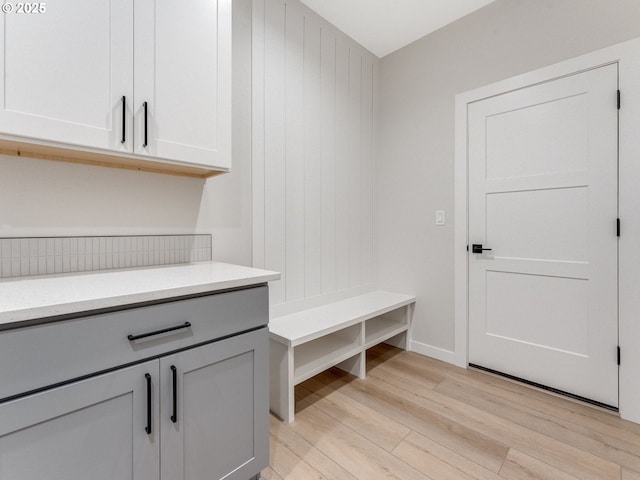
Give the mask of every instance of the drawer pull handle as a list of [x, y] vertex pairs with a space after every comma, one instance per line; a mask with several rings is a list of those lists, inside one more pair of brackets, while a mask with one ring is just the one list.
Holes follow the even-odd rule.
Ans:
[[152, 393], [151, 376], [148, 372], [145, 375], [146, 382], [147, 398], [147, 422], [145, 430], [148, 435], [152, 433]]
[[173, 408], [173, 412], [170, 418], [173, 423], [177, 423], [177, 369], [173, 364], [170, 368], [172, 372], [173, 390], [172, 389]]
[[185, 322], [184, 324], [163, 329], [147, 333], [135, 335], [131, 334], [127, 337], [129, 341], [134, 341], [140, 339], [162, 334], [174, 331], [191, 327], [191, 322]]

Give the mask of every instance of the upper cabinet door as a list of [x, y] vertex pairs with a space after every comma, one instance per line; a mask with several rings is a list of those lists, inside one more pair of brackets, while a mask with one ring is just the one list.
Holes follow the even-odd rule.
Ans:
[[231, 0], [140, 0], [135, 2], [135, 102], [134, 108], [135, 134], [134, 153], [172, 160], [222, 168], [230, 168], [231, 108]]
[[130, 103], [133, 91], [133, 3], [129, 0], [64, 0], [63, 2], [43, 3], [44, 11], [36, 13], [18, 13], [17, 8], [11, 13], [2, 14], [0, 25], [0, 133], [124, 152], [132, 149], [132, 127], [130, 105], [126, 106], [125, 115], [130, 117], [123, 126], [123, 97]]

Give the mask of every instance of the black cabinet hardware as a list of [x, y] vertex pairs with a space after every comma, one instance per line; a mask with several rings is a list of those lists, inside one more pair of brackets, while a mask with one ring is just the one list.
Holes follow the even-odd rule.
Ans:
[[144, 141], [142, 146], [146, 148], [148, 144], [148, 106], [147, 101], [143, 102], [144, 116]]
[[172, 391], [173, 407], [173, 412], [170, 418], [173, 423], [177, 423], [177, 369], [173, 364], [170, 368], [172, 372], [172, 377], [173, 387]]
[[185, 322], [184, 324], [163, 329], [147, 333], [135, 335], [131, 334], [127, 337], [129, 341], [133, 341], [144, 338], [174, 331], [191, 327], [191, 322]]
[[122, 105], [122, 134], [121, 143], [125, 144], [126, 140], [126, 97], [122, 95], [121, 99]]
[[147, 420], [145, 430], [147, 434], [152, 434], [152, 393], [151, 376], [148, 372], [145, 375], [147, 391]]

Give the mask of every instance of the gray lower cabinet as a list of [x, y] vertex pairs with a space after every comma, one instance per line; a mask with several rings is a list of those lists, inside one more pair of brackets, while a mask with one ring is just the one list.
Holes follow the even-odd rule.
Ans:
[[160, 395], [161, 478], [176, 480], [248, 480], [268, 464], [268, 411], [264, 408], [268, 403], [268, 331], [264, 329], [159, 359], [162, 391]]
[[0, 403], [0, 479], [5, 480], [247, 480], [258, 474], [268, 463], [268, 330], [263, 327], [249, 332], [168, 352], [147, 361]]
[[[146, 433], [147, 405], [146, 373], [158, 379], [158, 361], [152, 361], [29, 396], [0, 405], [0, 477], [4, 480], [28, 480], [33, 479], [62, 480], [157, 480], [159, 476], [159, 461], [158, 436], [156, 432]], [[157, 423], [159, 402], [155, 387], [151, 390], [152, 423]]]

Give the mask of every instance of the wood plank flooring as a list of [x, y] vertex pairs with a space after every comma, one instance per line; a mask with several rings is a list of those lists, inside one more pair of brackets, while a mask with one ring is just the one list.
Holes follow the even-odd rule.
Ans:
[[362, 380], [336, 369], [331, 369], [296, 386], [296, 420], [288, 426], [272, 415], [270, 429], [270, 466], [261, 473], [268, 480], [430, 480], [505, 480], [640, 480], [640, 425], [621, 420], [615, 414], [478, 371], [466, 370], [413, 353], [382, 344], [367, 351], [367, 378]]

